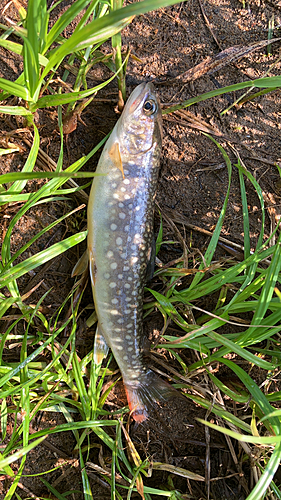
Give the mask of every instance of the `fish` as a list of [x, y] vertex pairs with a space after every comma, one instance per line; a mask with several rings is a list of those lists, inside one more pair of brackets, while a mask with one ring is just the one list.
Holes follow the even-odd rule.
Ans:
[[159, 173], [162, 144], [162, 118], [159, 100], [152, 83], [139, 84], [129, 96], [123, 111], [103, 149], [96, 171], [99, 176], [94, 177], [89, 198], [87, 218], [88, 224], [88, 256], [94, 303], [98, 321], [94, 349], [94, 361], [100, 363], [110, 347], [121, 372], [131, 414], [136, 422], [142, 422], [147, 419], [151, 405], [173, 395], [175, 390], [148, 368], [144, 360], [143, 345], [143, 296], [146, 279], [152, 268], [155, 255], [153, 241], [154, 204]]

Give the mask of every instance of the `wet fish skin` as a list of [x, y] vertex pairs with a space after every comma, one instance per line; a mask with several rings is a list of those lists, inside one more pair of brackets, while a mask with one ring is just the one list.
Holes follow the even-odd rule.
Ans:
[[146, 278], [146, 271], [150, 256], [153, 233], [154, 203], [159, 172], [162, 143], [162, 120], [160, 106], [152, 84], [148, 83], [139, 85], [130, 96], [121, 116], [105, 146], [98, 164], [97, 172], [107, 175], [94, 177], [88, 205], [88, 248], [93, 295], [98, 319], [98, 326], [95, 344], [95, 359], [100, 360], [99, 355], [106, 351], [106, 345], [111, 348], [122, 374], [130, 408], [136, 421], [143, 421], [148, 416], [149, 404], [170, 394], [169, 385], [162, 381], [146, 366], [142, 353], [143, 331], [143, 291]]

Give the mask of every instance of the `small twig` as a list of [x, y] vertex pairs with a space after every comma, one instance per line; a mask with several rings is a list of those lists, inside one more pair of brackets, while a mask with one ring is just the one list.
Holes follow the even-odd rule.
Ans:
[[222, 47], [215, 35], [212, 29], [209, 21], [206, 14], [202, 3], [201, 0], [198, 0], [203, 17], [208, 28], [216, 44], [221, 51], [222, 49]]
[[41, 499], [37, 496], [30, 490], [20, 482], [18, 482], [18, 487], [20, 488], [32, 498], [36, 500], [40, 500]]
[[65, 465], [66, 464], [70, 466], [68, 469], [62, 471], [61, 475], [52, 483], [53, 488], [57, 488], [58, 484], [63, 480], [65, 480], [68, 475], [73, 471], [73, 467], [78, 468], [79, 466], [79, 461], [78, 459], [74, 459], [74, 461], [71, 460], [67, 461], [63, 464], [61, 465]]
[[281, 167], [281, 165], [279, 165], [277, 161], [275, 162], [270, 160], [266, 158], [261, 157], [254, 154], [253, 155], [248, 157], [246, 156], [245, 158], [247, 159], [259, 161], [266, 164], [273, 166], [279, 166]]
[[[46, 447], [48, 448], [60, 458], [69, 459], [69, 456], [64, 452], [56, 447], [45, 439], [41, 444]], [[38, 431], [34, 430], [30, 425], [29, 432], [31, 434], [33, 434]]]
[[[174, 212], [172, 216], [175, 223], [182, 224], [190, 229], [201, 233], [209, 236], [213, 236], [213, 232], [210, 231], [202, 228], [198, 226], [188, 223], [182, 215]], [[238, 244], [225, 238], [221, 236], [219, 236], [219, 240], [227, 245], [231, 247], [236, 248], [242, 252], [244, 252], [244, 246], [240, 244]], [[270, 261], [267, 259], [263, 259], [263, 263], [264, 262], [268, 265], [270, 265]], [[255, 253], [252, 251], [250, 251], [250, 255], [251, 254]], [[168, 209], [166, 211], [169, 213]]]
[[[229, 447], [230, 452], [234, 463], [236, 468], [239, 473], [242, 485], [247, 495], [249, 494], [249, 489], [242, 470], [240, 465], [231, 440], [230, 436], [224, 435], [225, 438]], [[253, 457], [251, 449], [247, 443], [240, 442], [241, 445], [245, 452], [249, 457], [251, 461]], [[223, 399], [219, 390], [216, 391], [217, 399], [219, 404], [226, 410], [225, 404]], [[239, 434], [239, 429], [235, 425], [228, 421], [227, 423], [230, 429], [235, 432]], [[226, 428], [224, 420], [219, 416], [219, 422], [222, 427]]]
[[[41, 270], [37, 273], [35, 275], [27, 285], [24, 290], [23, 292], [23, 296], [26, 296], [31, 289], [36, 285], [40, 277], [45, 275], [48, 270], [56, 261], [60, 256], [57, 256], [45, 264]], [[44, 280], [41, 280], [40, 284], [42, 284]]]

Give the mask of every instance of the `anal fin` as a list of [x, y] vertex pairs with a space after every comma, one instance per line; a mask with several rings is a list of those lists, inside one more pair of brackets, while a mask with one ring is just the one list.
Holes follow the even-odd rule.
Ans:
[[98, 365], [102, 363], [103, 359], [107, 356], [109, 348], [104, 338], [100, 325], [98, 324], [96, 331], [94, 343], [94, 363]]

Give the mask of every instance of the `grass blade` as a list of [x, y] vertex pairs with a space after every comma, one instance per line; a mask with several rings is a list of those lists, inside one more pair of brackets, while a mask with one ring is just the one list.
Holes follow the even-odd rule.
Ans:
[[[228, 188], [220, 215], [213, 234], [210, 242], [204, 256], [204, 262], [201, 263], [199, 270], [203, 269], [205, 267], [210, 265], [213, 256], [216, 249], [225, 216], [229, 197], [231, 185], [231, 180], [232, 168], [230, 160], [227, 154], [223, 148], [215, 139], [205, 133], [216, 145], [222, 154], [227, 166], [228, 172]], [[201, 273], [197, 273], [194, 277], [192, 282], [190, 286], [190, 290], [197, 286], [197, 285], [203, 276]]]
[[0, 458], [0, 469], [3, 469], [8, 465], [18, 460], [24, 456], [25, 456], [34, 448], [38, 445], [44, 440], [46, 436], [44, 436], [37, 439], [28, 445], [28, 446], [24, 447], [16, 452], [12, 455], [11, 455], [6, 458]]
[[21, 85], [15, 82], [12, 82], [3, 78], [0, 78], [0, 85], [1, 89], [2, 89], [8, 92], [8, 93], [20, 98], [26, 101], [30, 101], [30, 97], [28, 89], [23, 85]]
[[24, 261], [19, 263], [12, 268], [9, 269], [0, 276], [0, 286], [7, 286], [11, 281], [17, 279], [25, 274], [57, 256], [60, 255], [69, 249], [83, 241], [87, 235], [87, 231], [83, 231], [75, 235], [73, 235], [60, 242], [53, 245], [47, 249], [40, 252], [33, 256], [28, 258]]
[[39, 81], [39, 39], [38, 35], [40, 31], [40, 23], [41, 15], [46, 14], [46, 0], [29, 0], [28, 5], [26, 23], [27, 35], [24, 39], [23, 53], [24, 63], [24, 74], [26, 87], [28, 88], [30, 96], [30, 100], [32, 100], [37, 87], [38, 79]]

